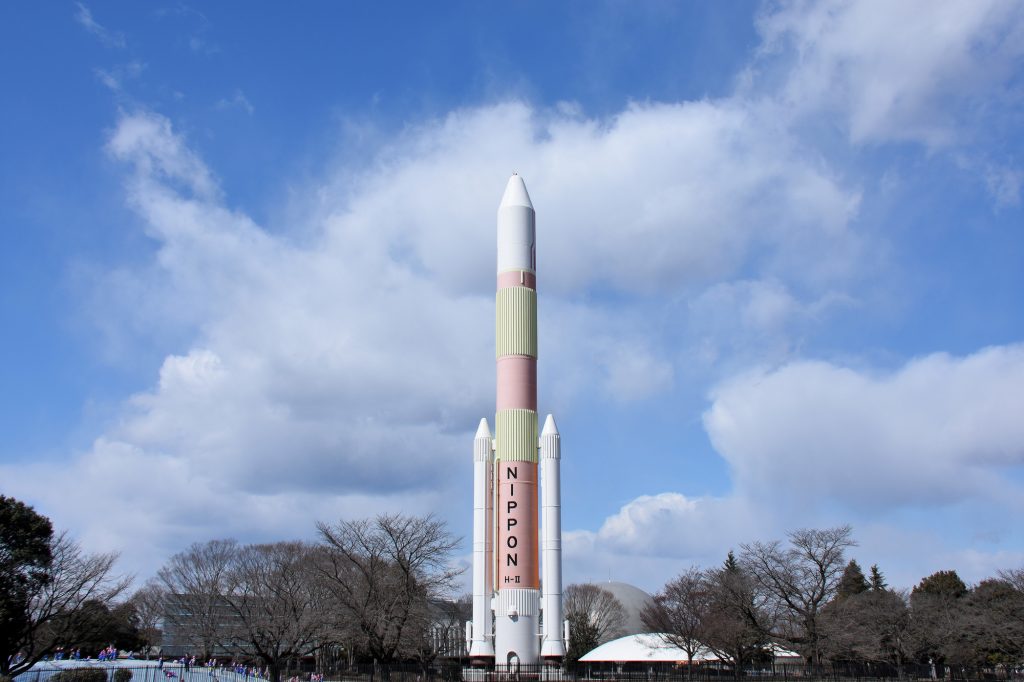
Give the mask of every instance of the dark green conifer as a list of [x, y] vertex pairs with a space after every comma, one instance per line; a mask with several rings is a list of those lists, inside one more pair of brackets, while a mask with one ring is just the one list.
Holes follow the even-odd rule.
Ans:
[[912, 591], [912, 595], [927, 594], [958, 598], [964, 596], [968, 591], [966, 585], [954, 570], [946, 570], [936, 572], [922, 580]]
[[837, 590], [836, 599], [841, 600], [868, 591], [870, 586], [859, 565], [855, 560], [851, 560], [847, 565], [840, 580]]
[[878, 592], [887, 589], [887, 584], [877, 564], [873, 564], [870, 569], [870, 584], [871, 590]]

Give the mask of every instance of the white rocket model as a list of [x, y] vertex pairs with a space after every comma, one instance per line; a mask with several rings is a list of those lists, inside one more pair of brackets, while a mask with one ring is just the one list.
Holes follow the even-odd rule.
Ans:
[[[535, 212], [521, 177], [511, 176], [498, 210], [497, 232], [498, 250], [496, 337], [497, 389], [496, 428], [493, 441], [486, 419], [482, 419], [474, 440], [473, 621], [468, 625], [469, 655], [474, 662], [510, 665], [560, 661], [565, 653], [561, 587], [560, 438], [554, 420], [549, 414], [538, 439], [537, 407], [537, 326]], [[543, 524], [538, 524], [538, 483], [542, 483]], [[543, 584], [540, 580], [539, 565], [543, 564]]]
[[567, 645], [563, 638], [562, 582], [561, 557], [560, 480], [560, 460], [561, 456], [560, 437], [553, 416], [548, 414], [540, 438], [540, 454], [542, 470], [541, 482], [542, 490], [542, 530], [543, 604], [544, 624], [541, 655], [545, 660], [560, 660], [565, 654]]

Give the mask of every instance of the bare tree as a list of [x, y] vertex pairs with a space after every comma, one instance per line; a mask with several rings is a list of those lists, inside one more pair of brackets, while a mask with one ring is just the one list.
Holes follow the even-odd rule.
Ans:
[[233, 538], [192, 544], [188, 549], [173, 556], [159, 571], [157, 577], [166, 592], [166, 609], [165, 630], [173, 639], [182, 638], [186, 643], [202, 652], [204, 660], [213, 656], [217, 646], [222, 643], [226, 618], [226, 606], [224, 600], [228, 572], [232, 561], [239, 550], [237, 542]]
[[466, 655], [468, 643], [465, 638], [466, 631], [465, 623], [472, 618], [473, 594], [464, 594], [452, 601], [444, 601], [437, 605], [440, 616], [434, 618], [434, 634], [439, 652], [443, 655], [449, 657], [460, 657]]
[[707, 582], [709, 600], [708, 615], [703, 628], [703, 643], [721, 659], [732, 663], [736, 677], [741, 676], [746, 665], [763, 652], [767, 643], [765, 633], [771, 630], [772, 614], [766, 610], [763, 592], [756, 591], [754, 578], [735, 558], [731, 550], [721, 568], [706, 570], [705, 577]]
[[912, 654], [912, 647], [910, 631], [911, 616], [908, 604], [909, 597], [906, 591], [896, 591], [883, 588], [869, 590], [854, 594], [842, 599], [838, 598], [822, 612], [821, 626], [828, 644], [828, 655], [834, 659], [847, 659], [894, 664], [897, 668], [898, 674], [902, 676], [903, 667]]
[[983, 580], [970, 589], [953, 569], [936, 572], [923, 579], [912, 591], [909, 598], [911, 619], [908, 634], [914, 655], [935, 665], [937, 674], [942, 674], [942, 665], [973, 665], [1018, 664], [1024, 656], [1024, 573], [1017, 571], [1000, 571], [1000, 577]]
[[139, 636], [144, 643], [146, 660], [150, 658], [150, 650], [159, 643], [162, 633], [161, 626], [166, 612], [166, 593], [162, 585], [154, 580], [149, 580], [144, 586], [139, 589], [130, 597], [129, 602], [134, 608], [136, 617]]
[[974, 664], [989, 664], [994, 663], [1015, 664], [1024, 659], [1024, 593], [1005, 579], [986, 579], [975, 586], [966, 597], [965, 612], [961, 616], [961, 648], [969, 652]]
[[743, 546], [742, 563], [753, 577], [759, 590], [765, 595], [770, 609], [777, 615], [770, 636], [797, 649], [816, 670], [820, 668], [826, 643], [821, 625], [821, 609], [835, 597], [845, 566], [844, 551], [855, 544], [851, 537], [852, 529], [847, 525], [828, 529], [803, 529], [789, 533], [790, 546], [786, 549], [777, 541], [766, 543], [757, 542]]
[[114, 575], [114, 570], [117, 554], [88, 554], [64, 532], [52, 537], [50, 544], [51, 560], [46, 568], [46, 579], [32, 584], [28, 595], [28, 603], [21, 627], [15, 632], [7, 633], [14, 651], [23, 653], [24, 658], [16, 663], [4, 656], [0, 661], [0, 674], [13, 677], [29, 668], [60, 645], [73, 645], [76, 638], [88, 635], [93, 624], [94, 604], [107, 608], [129, 587], [131, 579]]
[[[1024, 661], [1024, 568], [1001, 570], [998, 573], [999, 580], [1012, 589], [1005, 600], [988, 600], [993, 608], [989, 609], [989, 620], [997, 630], [1001, 630], [997, 636], [1005, 642], [1009, 642], [1008, 647], [1016, 650], [1016, 661]], [[984, 583], [982, 583], [975, 590], [976, 594]], [[977, 596], [974, 601], [980, 601]], [[1000, 629], [1000, 622], [1004, 626]]]
[[439, 656], [457, 658], [466, 655], [465, 624], [472, 616], [472, 595], [464, 595], [455, 600], [432, 600], [426, 604], [426, 611], [422, 614], [416, 614], [410, 625], [408, 638], [411, 657], [417, 661], [425, 677], [431, 663]]
[[459, 542], [448, 530], [446, 524], [432, 516], [422, 516], [380, 515], [373, 519], [342, 521], [335, 525], [318, 524], [323, 548], [318, 566], [332, 599], [341, 610], [335, 616], [338, 627], [353, 626], [358, 632], [367, 652], [377, 661], [390, 662], [403, 652], [403, 645], [408, 644], [407, 629], [418, 627], [417, 622], [425, 616], [427, 602], [447, 596], [453, 589], [456, 576], [463, 571], [451, 568], [450, 557]]
[[563, 592], [564, 615], [569, 622], [570, 634], [567, 655], [567, 660], [574, 661], [595, 647], [620, 635], [626, 622], [625, 609], [616, 597], [610, 592], [592, 583], [568, 585]]
[[998, 577], [1012, 586], [1019, 592], [1024, 593], [1024, 568], [1017, 568], [1019, 569], [998, 570]]
[[328, 630], [323, 611], [327, 596], [313, 564], [313, 548], [301, 542], [280, 542], [272, 544], [246, 545], [233, 555], [225, 576], [223, 598], [234, 618], [227, 632], [231, 635], [233, 648], [266, 664], [271, 682], [279, 682], [282, 670], [287, 661], [312, 654], [323, 644]]
[[911, 620], [910, 635], [916, 655], [923, 660], [929, 660], [936, 664], [967, 662], [962, 619], [968, 592], [967, 586], [954, 570], [942, 570], [927, 576], [910, 593]]
[[688, 677], [692, 677], [693, 662], [698, 653], [706, 648], [703, 641], [711, 609], [711, 590], [705, 572], [695, 567], [691, 567], [669, 582], [654, 597], [653, 603], [646, 605], [641, 613], [641, 619], [645, 626], [671, 644], [685, 651], [691, 665], [687, 666]]

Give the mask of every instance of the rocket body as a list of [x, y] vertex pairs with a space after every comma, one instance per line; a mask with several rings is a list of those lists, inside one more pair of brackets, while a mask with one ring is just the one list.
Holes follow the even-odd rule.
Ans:
[[496, 357], [497, 373], [495, 466], [497, 477], [495, 553], [496, 563], [495, 638], [495, 661], [499, 664], [518, 662], [532, 664], [539, 660], [540, 588], [538, 538], [537, 316], [535, 242], [535, 213], [522, 179], [515, 174], [509, 181], [498, 210], [497, 228], [498, 258], [496, 309]]
[[[537, 402], [537, 318], [535, 212], [521, 177], [510, 177], [497, 214], [496, 374], [496, 403], [495, 430], [489, 478], [491, 510], [474, 505], [474, 617], [469, 655], [477, 660], [492, 658], [497, 665], [534, 664], [541, 662], [541, 558], [539, 532], [539, 448]], [[558, 451], [545, 467], [545, 475], [555, 488], [554, 497], [545, 491], [544, 580], [553, 582], [556, 592], [545, 596], [545, 617], [554, 621], [544, 626], [544, 657], [559, 660], [564, 654], [561, 621], [561, 557], [558, 464]], [[484, 490], [477, 478], [482, 471], [479, 446], [475, 446], [475, 501]], [[480, 520], [491, 520], [490, 528], [478, 528]], [[486, 428], [485, 421], [477, 434], [478, 442]], [[493, 621], [493, 645], [487, 642]], [[489, 581], [489, 585], [481, 592], [476, 586]], [[549, 642], [549, 633], [557, 633]]]

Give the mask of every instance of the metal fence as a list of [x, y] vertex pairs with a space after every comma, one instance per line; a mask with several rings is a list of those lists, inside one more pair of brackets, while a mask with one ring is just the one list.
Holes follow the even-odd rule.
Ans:
[[[464, 667], [460, 661], [436, 661], [430, 664], [358, 664], [332, 670], [313, 672], [325, 682], [724, 682], [728, 680], [787, 682], [857, 682], [898, 680], [903, 682], [1024, 681], [1024, 666], [995, 666], [983, 667], [910, 664], [898, 667], [882, 663], [835, 663], [813, 669], [801, 663], [774, 664], [737, 671], [727, 664], [710, 662], [689, 667], [670, 664], [625, 663], [579, 664], [563, 667], [519, 665], [478, 668]], [[71, 665], [39, 665], [15, 677], [17, 682], [60, 682], [51, 679], [55, 674], [78, 668], [100, 668], [106, 673], [106, 682], [125, 682], [123, 672], [115, 679], [118, 669], [131, 672], [130, 682], [267, 682], [266, 669], [258, 666], [246, 667], [240, 671], [230, 666], [207, 667], [201, 666], [188, 667], [176, 662], [158, 665], [154, 662], [126, 666], [126, 661], [107, 663], [81, 661]], [[311, 673], [294, 669], [282, 671], [281, 682], [311, 682]]]
[[[123, 682], [124, 674], [118, 671], [126, 671], [131, 674], [130, 682], [258, 682], [266, 677], [254, 672], [239, 673], [228, 667], [186, 666], [176, 662], [159, 664], [155, 661], [147, 664], [140, 661], [135, 666], [123, 660], [115, 663], [82, 660], [80, 661], [68, 661], [58, 665], [40, 664], [14, 677], [17, 682], [57, 682], [56, 675], [73, 671], [90, 670], [102, 670], [106, 675], [106, 682]], [[65, 679], [75, 680], [69, 675], [60, 675]]]
[[463, 673], [462, 679], [466, 682], [505, 682], [511, 680], [559, 680], [567, 682], [723, 682], [730, 680], [788, 682], [810, 682], [818, 680], [829, 682], [883, 681], [959, 682], [966, 681], [1024, 681], [1024, 666], [991, 666], [985, 667], [914, 664], [898, 666], [885, 663], [845, 662], [823, 665], [815, 668], [800, 662], [775, 663], [749, 667], [738, 671], [726, 662], [705, 662], [692, 667], [672, 664], [630, 662], [626, 663], [575, 664], [562, 669], [553, 669], [540, 666], [521, 666], [518, 670], [501, 666], [487, 671]]

